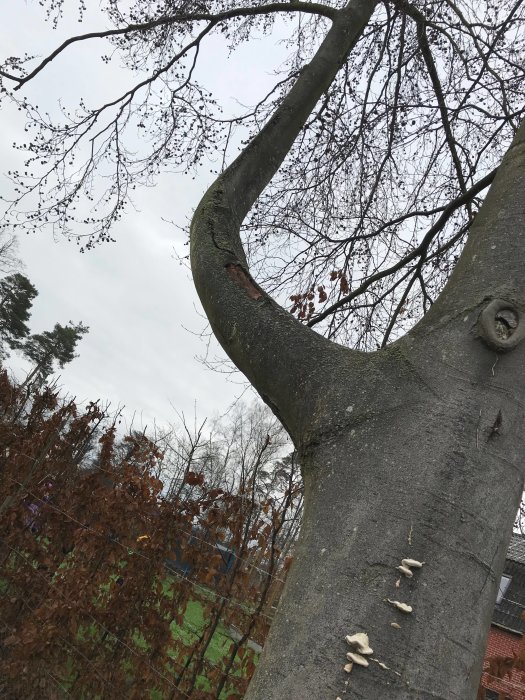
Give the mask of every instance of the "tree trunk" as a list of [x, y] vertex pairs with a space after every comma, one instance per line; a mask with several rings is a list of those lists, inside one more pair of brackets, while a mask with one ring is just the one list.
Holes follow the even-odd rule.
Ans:
[[[523, 351], [501, 357], [491, 374], [497, 355], [483, 348], [469, 332], [480, 310], [473, 308], [465, 322], [463, 313], [425, 338], [403, 340], [371, 358], [360, 385], [345, 383], [348, 367], [334, 363], [334, 375], [340, 379], [340, 390], [331, 385], [323, 406], [315, 409], [329, 418], [324, 429], [302, 451], [306, 503], [301, 538], [257, 676], [245, 699], [250, 700], [322, 698], [352, 697], [365, 698], [436, 698], [465, 700], [476, 696], [486, 637], [510, 533], [523, 486], [522, 464], [524, 460], [522, 382]], [[355, 666], [349, 677], [342, 671], [348, 646], [344, 636], [366, 631], [376, 659], [390, 667], [386, 670], [371, 660], [369, 669]], [[406, 557], [426, 563], [408, 579], [396, 569]], [[393, 607], [388, 600], [408, 603], [414, 610], [408, 615]], [[503, 417], [498, 433], [491, 432], [500, 410]]]
[[[279, 610], [246, 700], [418, 699], [468, 700], [475, 698], [488, 628], [512, 526], [523, 488], [525, 372], [525, 344], [518, 344], [525, 334], [525, 201], [525, 125], [521, 126], [476, 220], [458, 265], [441, 296], [424, 319], [402, 339], [375, 353], [360, 353], [326, 341], [275, 304], [250, 277], [238, 234], [243, 217], [278, 167], [314, 105], [325, 90], [371, 16], [375, 2], [357, 0], [339, 12], [323, 44], [267, 125], [204, 196], [192, 222], [192, 265], [196, 286], [213, 329], [224, 348], [287, 427], [299, 452], [305, 479], [305, 521]], [[374, 654], [367, 668], [355, 665], [349, 676], [343, 669], [349, 648], [344, 636], [366, 631]], [[396, 569], [405, 557], [426, 563], [408, 578]], [[411, 613], [400, 612], [389, 600], [411, 605]]]

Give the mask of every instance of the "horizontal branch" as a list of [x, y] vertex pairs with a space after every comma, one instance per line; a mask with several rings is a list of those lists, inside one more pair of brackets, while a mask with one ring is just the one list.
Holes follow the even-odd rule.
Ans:
[[146, 32], [161, 26], [166, 26], [188, 22], [197, 22], [202, 21], [211, 22], [215, 24], [238, 17], [246, 17], [269, 14], [279, 12], [301, 12], [323, 16], [332, 20], [338, 11], [319, 3], [302, 2], [298, 0], [291, 2], [277, 2], [262, 6], [238, 8], [214, 14], [205, 12], [184, 14], [177, 14], [167, 17], [161, 17], [149, 22], [130, 24], [125, 27], [86, 33], [70, 37], [45, 58], [41, 62], [38, 66], [25, 77], [14, 76], [4, 71], [0, 71], [0, 76], [18, 83], [14, 90], [19, 90], [22, 86], [31, 80], [68, 47], [75, 43], [92, 39], [120, 36], [132, 33]]

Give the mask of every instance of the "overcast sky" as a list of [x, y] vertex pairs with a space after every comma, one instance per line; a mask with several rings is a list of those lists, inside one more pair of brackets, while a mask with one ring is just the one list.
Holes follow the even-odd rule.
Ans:
[[[40, 293], [33, 307], [31, 330], [37, 332], [52, 328], [55, 322], [81, 321], [91, 328], [78, 347], [79, 357], [59, 374], [63, 389], [81, 401], [96, 399], [109, 400], [114, 407], [125, 405], [127, 418], [135, 414], [138, 426], [175, 421], [175, 409], [192, 416], [196, 402], [199, 417], [210, 416], [225, 412], [232, 401], [246, 388], [240, 375], [229, 377], [206, 368], [196, 357], [205, 355], [206, 345], [197, 335], [205, 325], [188, 269], [179, 263], [176, 256], [186, 254], [185, 235], [167, 221], [185, 225], [209, 182], [209, 167], [197, 179], [172, 173], [161, 176], [156, 187], [141, 191], [136, 198], [137, 211], [129, 210], [115, 232], [117, 243], [100, 246], [82, 256], [75, 244], [42, 233], [22, 236], [19, 251], [26, 273]], [[58, 96], [71, 106], [80, 94], [91, 99], [112, 95], [116, 82], [127, 78], [115, 64], [108, 69], [99, 58], [105, 47], [103, 41], [75, 48], [26, 88], [26, 97], [52, 112]], [[257, 101], [273, 83], [270, 72], [284, 52], [273, 39], [242, 48], [239, 55], [229, 58], [217, 39], [203, 55], [202, 69], [210, 75], [210, 82], [227, 105], [235, 98], [248, 105]], [[3, 2], [0, 46], [3, 57], [27, 53], [44, 55], [71, 34], [104, 28], [104, 22], [93, 13], [82, 26], [72, 14], [54, 31], [43, 19], [43, 12], [37, 2]], [[22, 162], [11, 146], [14, 141], [25, 141], [24, 122], [19, 111], [5, 109], [0, 111], [1, 134], [0, 159], [2, 174]], [[21, 374], [24, 365], [16, 359], [10, 364]], [[264, 57], [272, 55], [267, 68], [261, 67]], [[214, 343], [211, 355], [223, 353]], [[3, 177], [2, 193], [10, 186]]]

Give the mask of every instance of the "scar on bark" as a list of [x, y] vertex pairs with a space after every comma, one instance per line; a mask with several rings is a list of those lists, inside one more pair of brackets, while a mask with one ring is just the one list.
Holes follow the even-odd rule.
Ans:
[[261, 290], [257, 287], [253, 281], [239, 264], [229, 263], [226, 266], [227, 272], [231, 279], [239, 286], [246, 291], [246, 292], [251, 299], [257, 300], [263, 297]]
[[478, 322], [478, 329], [479, 335], [488, 346], [498, 352], [503, 352], [511, 350], [519, 344], [525, 337], [525, 320], [521, 311], [511, 302], [499, 299], [494, 299], [484, 308], [479, 317]]
[[502, 412], [500, 408], [493, 425], [489, 429], [488, 441], [500, 435], [500, 429], [502, 425]]

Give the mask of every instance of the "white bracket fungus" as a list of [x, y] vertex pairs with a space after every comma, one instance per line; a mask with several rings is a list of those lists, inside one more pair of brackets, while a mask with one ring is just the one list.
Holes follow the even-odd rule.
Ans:
[[373, 650], [370, 648], [368, 635], [365, 633], [354, 633], [356, 634], [346, 636], [345, 639], [349, 645], [353, 648], [353, 651], [347, 653], [347, 658], [350, 663], [348, 663], [344, 666], [344, 670], [348, 673], [352, 672], [353, 665], [356, 664], [365, 667], [370, 666], [365, 656], [373, 654]]
[[406, 558], [402, 560], [401, 565], [406, 568], [415, 568], [420, 569], [426, 563], [424, 562], [420, 562], [416, 560], [408, 558]]
[[356, 664], [364, 667], [368, 667], [369, 663], [365, 657], [360, 655], [361, 654], [350, 652], [349, 651], [346, 655], [348, 660]]
[[367, 633], [357, 633], [353, 635], [347, 635], [345, 638], [348, 644], [354, 647], [355, 652], [361, 655], [371, 655], [373, 652], [369, 645], [369, 639]]
[[412, 569], [421, 569], [425, 562], [420, 562], [416, 560], [408, 558], [403, 558], [401, 564], [401, 565], [395, 568], [399, 571], [405, 576], [409, 578], [413, 577], [413, 573]]
[[[384, 670], [391, 670], [389, 667], [378, 659], [371, 656], [373, 652], [369, 645], [369, 639], [367, 633], [356, 633], [345, 637], [347, 643], [353, 647], [353, 651], [346, 654], [349, 663], [344, 666], [344, 671], [350, 674], [355, 664], [364, 667], [369, 667], [369, 660], [364, 656], [369, 656], [371, 660]], [[394, 605], [403, 607], [399, 608], [409, 613], [412, 609], [404, 604], [388, 600]], [[390, 623], [398, 627], [397, 623]], [[397, 671], [392, 671], [398, 675], [400, 675]], [[409, 608], [407, 611], [405, 608]]]
[[407, 614], [412, 613], [413, 609], [410, 605], [408, 605], [405, 603], [388, 599], [386, 601], [401, 611]]

